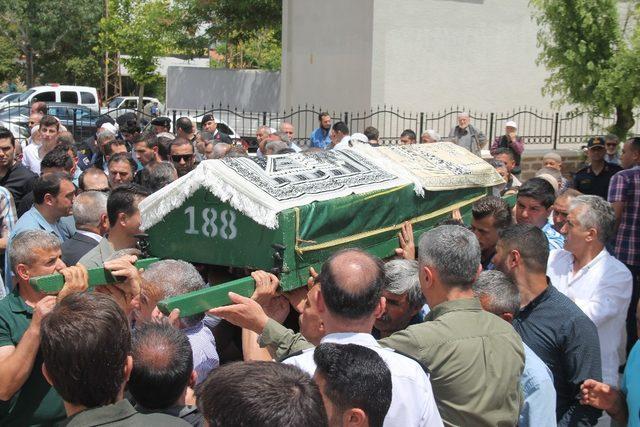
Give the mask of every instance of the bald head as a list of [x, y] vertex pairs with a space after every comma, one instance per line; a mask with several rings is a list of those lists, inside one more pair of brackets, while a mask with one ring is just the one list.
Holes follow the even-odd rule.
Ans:
[[137, 403], [148, 409], [154, 410], [167, 408], [174, 405], [181, 396], [189, 383], [193, 369], [193, 355], [189, 341], [184, 333], [167, 324], [146, 323], [137, 327], [133, 334], [132, 351], [134, 366], [128, 385], [130, 391]]
[[384, 282], [384, 272], [381, 260], [359, 249], [348, 249], [337, 252], [326, 261], [318, 278], [321, 285], [322, 295], [328, 309], [334, 315], [349, 319], [360, 319], [371, 315], [379, 304]]

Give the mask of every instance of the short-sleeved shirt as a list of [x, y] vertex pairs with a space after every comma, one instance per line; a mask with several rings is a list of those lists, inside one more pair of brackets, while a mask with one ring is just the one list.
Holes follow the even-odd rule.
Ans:
[[633, 347], [628, 357], [621, 383], [621, 390], [626, 397], [626, 401], [628, 409], [628, 427], [640, 427], [640, 340]]
[[331, 143], [330, 134], [330, 130], [326, 130], [320, 127], [312, 132], [310, 136], [311, 143], [311, 147], [321, 148], [322, 149], [326, 149]]
[[617, 173], [612, 177], [609, 189], [608, 198], [608, 202], [623, 202], [624, 206], [620, 223], [614, 242], [613, 251], [613, 255], [623, 263], [637, 267], [640, 267], [640, 165], [633, 168], [621, 171]]
[[615, 174], [623, 169], [619, 166], [611, 163], [605, 162], [604, 166], [601, 172], [597, 176], [593, 171], [589, 165], [581, 169], [574, 175], [574, 188], [584, 194], [591, 195], [596, 195], [601, 197], [606, 200], [610, 181], [614, 174]]
[[[22, 388], [8, 401], [0, 401], [0, 426], [19, 426], [47, 424], [63, 420], [66, 416], [62, 400], [58, 393], [48, 384], [43, 375], [40, 368], [43, 362], [41, 353], [38, 352], [31, 373]], [[7, 346], [17, 346], [32, 320], [33, 311], [20, 296], [16, 287], [13, 292], [0, 301], [0, 347]]]
[[594, 425], [602, 412], [598, 409], [580, 404], [578, 399], [581, 384], [588, 378], [602, 381], [602, 373], [599, 340], [596, 327], [578, 306], [551, 285], [521, 310], [513, 322], [513, 326], [520, 335], [525, 344], [529, 346], [551, 370], [557, 395], [556, 414], [559, 426], [578, 425]]

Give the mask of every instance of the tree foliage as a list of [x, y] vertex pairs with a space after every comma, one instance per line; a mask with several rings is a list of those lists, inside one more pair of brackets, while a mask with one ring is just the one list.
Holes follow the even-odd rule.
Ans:
[[[93, 0], [2, 0], [0, 4], [0, 34], [12, 42], [24, 59], [25, 80], [28, 86], [34, 85], [38, 80], [42, 83], [53, 81], [65, 81], [69, 70], [68, 61], [74, 58], [84, 58], [96, 43], [97, 37], [97, 23], [102, 13], [102, 2]], [[95, 84], [96, 74], [76, 75], [86, 84]]]
[[633, 110], [640, 102], [640, 76], [637, 71], [640, 60], [640, 29], [634, 22], [637, 15], [638, 1], [627, 3], [630, 8], [624, 20], [620, 20], [616, 0], [532, 0], [532, 4], [537, 8], [536, 18], [539, 25], [538, 40], [541, 51], [538, 60], [550, 70], [551, 74], [547, 80], [544, 92], [557, 97], [559, 102], [573, 103], [593, 115], [608, 115], [616, 112], [616, 123], [609, 129], [623, 138], [634, 123]]

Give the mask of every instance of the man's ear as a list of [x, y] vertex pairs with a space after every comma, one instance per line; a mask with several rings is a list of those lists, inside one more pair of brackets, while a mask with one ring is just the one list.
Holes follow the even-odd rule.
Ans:
[[424, 281], [427, 288], [429, 288], [433, 286], [433, 284], [435, 276], [435, 270], [432, 268], [428, 266], [424, 266], [422, 272], [424, 277]]
[[362, 409], [358, 408], [353, 408], [346, 410], [343, 414], [343, 426], [368, 426], [368, 417]]
[[598, 239], [598, 233], [596, 229], [594, 228], [590, 228], [587, 233], [586, 240], [588, 242], [592, 242]]
[[119, 214], [118, 212], [117, 223], [119, 223], [122, 227], [126, 226], [126, 221], [128, 220], [128, 216], [126, 213], [122, 212], [120, 212]]
[[19, 264], [14, 268], [16, 268], [17, 276], [22, 279], [22, 280], [27, 281], [30, 279], [30, 275], [28, 267], [24, 264]]
[[99, 227], [101, 234], [102, 234], [106, 233], [109, 228], [109, 222], [107, 213], [100, 214]]
[[42, 363], [41, 367], [41, 371], [45, 379], [49, 385], [53, 386], [53, 383], [51, 378], [46, 368], [46, 367], [45, 363]]
[[124, 370], [125, 383], [127, 383], [129, 380], [133, 367], [133, 359], [131, 355], [128, 355], [125, 361]]
[[386, 299], [385, 297], [381, 297], [374, 311], [375, 319], [380, 318], [385, 311], [386, 307]]
[[517, 250], [513, 249], [509, 253], [507, 260], [508, 266], [509, 264], [510, 269], [513, 269], [521, 264], [522, 262], [521, 254]]
[[44, 196], [44, 204], [51, 205], [54, 203], [55, 197], [49, 193], [46, 193]]

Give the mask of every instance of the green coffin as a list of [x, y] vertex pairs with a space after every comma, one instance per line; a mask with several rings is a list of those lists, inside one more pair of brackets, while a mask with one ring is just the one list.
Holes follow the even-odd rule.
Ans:
[[199, 189], [157, 223], [148, 229], [150, 254], [155, 257], [170, 258], [215, 265], [279, 271], [283, 289], [288, 290], [306, 285], [309, 266], [319, 267], [330, 254], [342, 248], [359, 247], [381, 257], [392, 256], [398, 244], [397, 234], [403, 222], [412, 221], [416, 237], [443, 219], [448, 218], [454, 209], [460, 209], [463, 216], [468, 213], [473, 202], [487, 193], [485, 187], [433, 192], [427, 191], [424, 197], [416, 195], [412, 184], [385, 190], [347, 196], [288, 209], [278, 213], [278, 228], [270, 229], [261, 225], [216, 197], [203, 187]]

